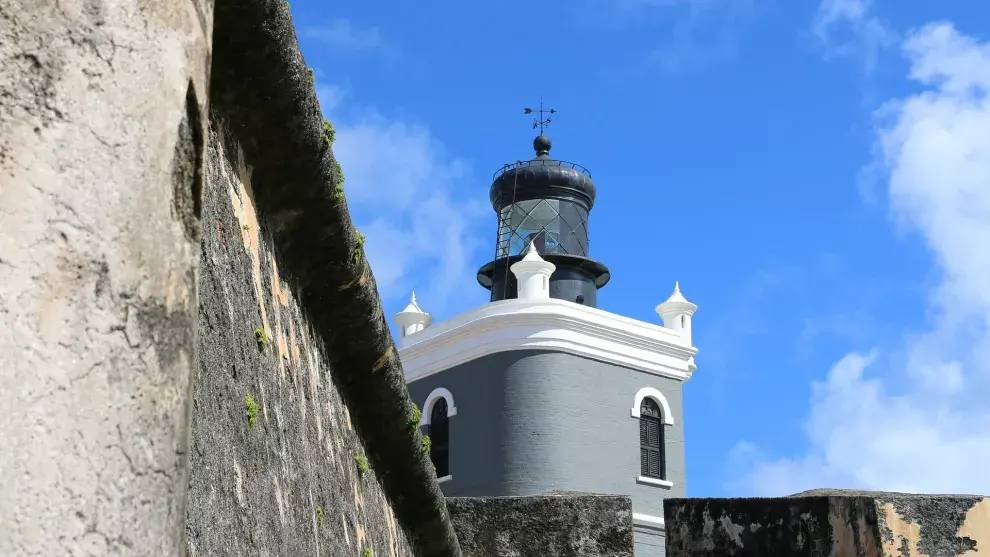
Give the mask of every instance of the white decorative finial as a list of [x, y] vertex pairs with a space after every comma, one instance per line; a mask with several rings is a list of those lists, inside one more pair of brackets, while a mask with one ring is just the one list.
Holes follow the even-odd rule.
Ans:
[[674, 289], [672, 293], [666, 301], [656, 306], [656, 311], [663, 322], [664, 327], [680, 332], [686, 343], [691, 346], [691, 323], [692, 317], [698, 307], [686, 299], [681, 292], [679, 286], [679, 281], [675, 281]]
[[[672, 294], [668, 298], [662, 305], [674, 303], [684, 303], [694, 306], [685, 299], [679, 288], [679, 281], [675, 281], [675, 285]], [[657, 311], [660, 311], [659, 306]]]
[[534, 242], [530, 242], [525, 256], [510, 267], [511, 272], [517, 277], [517, 298], [522, 299], [549, 299], [549, 279], [556, 268], [553, 264], [544, 260], [538, 252]]
[[432, 316], [421, 309], [416, 300], [415, 292], [412, 291], [409, 304], [400, 312], [392, 317], [400, 329], [400, 335], [403, 339], [408, 336], [424, 329], [430, 325], [432, 321]]
[[544, 261], [540, 256], [535, 245], [535, 241], [531, 241], [528, 245], [526, 253], [523, 259], [525, 261]]
[[679, 293], [680, 292], [679, 287], [679, 281], [675, 281], [675, 285], [674, 290], [675, 293]]

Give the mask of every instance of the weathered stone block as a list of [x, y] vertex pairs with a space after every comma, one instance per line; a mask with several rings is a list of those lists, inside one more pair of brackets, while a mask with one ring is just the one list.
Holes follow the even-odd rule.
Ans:
[[0, 429], [0, 556], [59, 555], [175, 556], [180, 554], [186, 492], [191, 377], [196, 367], [197, 280], [199, 209], [212, 27], [212, 3], [199, 0], [148, 1], [144, 0], [0, 0], [0, 331], [0, 405], [5, 413]]
[[633, 557], [632, 509], [631, 499], [626, 496], [599, 495], [572, 493], [553, 493], [534, 497], [447, 498], [447, 505], [464, 557]]
[[247, 555], [304, 555], [359, 556], [367, 549], [380, 556], [409, 557], [414, 554], [379, 483], [377, 469], [361, 469], [355, 457], [365, 458], [366, 448], [351, 424], [351, 414], [334, 384], [325, 344], [312, 330], [295, 293], [280, 270], [276, 253], [256, 212], [249, 171], [236, 140], [222, 133], [224, 124], [213, 119], [206, 149], [200, 296], [200, 366], [196, 381], [187, 530], [187, 556], [191, 557]]
[[971, 551], [990, 551], [990, 498], [959, 495], [927, 495], [835, 490], [815, 490], [789, 497], [775, 498], [699, 499], [669, 499], [664, 502], [667, 533], [667, 555], [671, 557], [768, 555], [852, 557], [946, 557], [966, 554]]

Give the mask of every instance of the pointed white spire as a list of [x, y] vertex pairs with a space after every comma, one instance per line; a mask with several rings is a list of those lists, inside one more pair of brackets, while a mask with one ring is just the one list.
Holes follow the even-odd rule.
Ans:
[[679, 282], [675, 281], [674, 289], [672, 293], [668, 298], [664, 304], [671, 303], [671, 302], [684, 303], [692, 305], [682, 294], [679, 288]]
[[416, 299], [415, 292], [412, 292], [409, 303], [403, 310], [393, 316], [395, 323], [399, 326], [401, 339], [424, 329], [430, 325], [432, 321], [432, 316], [421, 309]]
[[526, 255], [519, 261], [510, 266], [510, 270], [517, 277], [517, 298], [522, 299], [549, 299], [549, 279], [556, 268], [553, 264], [544, 260], [539, 254], [533, 242], [529, 243]]
[[656, 311], [663, 322], [664, 327], [679, 331], [688, 344], [691, 345], [691, 322], [693, 315], [698, 308], [697, 306], [686, 299], [681, 292], [679, 286], [679, 282], [675, 281], [674, 289], [672, 293], [666, 301], [656, 306]]
[[412, 291], [409, 303], [403, 311], [403, 313], [407, 312], [416, 313], [424, 313], [418, 304], [416, 298], [415, 292]]
[[527, 252], [523, 259], [525, 261], [544, 261], [538, 252], [535, 246], [535, 242], [531, 241], [528, 245]]

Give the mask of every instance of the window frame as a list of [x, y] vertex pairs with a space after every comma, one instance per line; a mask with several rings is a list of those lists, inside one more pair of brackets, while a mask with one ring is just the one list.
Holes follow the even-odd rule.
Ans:
[[[434, 466], [438, 477], [445, 477], [450, 475], [450, 421], [449, 406], [445, 397], [440, 397], [434, 401], [430, 410], [430, 417], [427, 432], [430, 438], [430, 459]], [[443, 439], [441, 439], [438, 431], [442, 427]], [[442, 414], [438, 413], [442, 408]]]
[[[666, 453], [663, 417], [663, 411], [658, 403], [650, 397], [645, 397], [640, 404], [640, 472], [641, 477], [659, 480], [666, 480]], [[655, 430], [655, 443], [651, 442], [651, 429]], [[654, 461], [650, 457], [655, 456], [656, 471], [653, 468]]]

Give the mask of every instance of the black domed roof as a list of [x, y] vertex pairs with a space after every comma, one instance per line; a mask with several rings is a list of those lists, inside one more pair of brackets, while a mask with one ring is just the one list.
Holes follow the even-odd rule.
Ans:
[[490, 191], [490, 200], [496, 212], [509, 203], [532, 199], [566, 199], [580, 203], [590, 210], [595, 202], [596, 189], [588, 170], [578, 164], [551, 159], [549, 153], [551, 146], [551, 140], [541, 133], [532, 143], [537, 155], [532, 159], [507, 165], [495, 173]]

